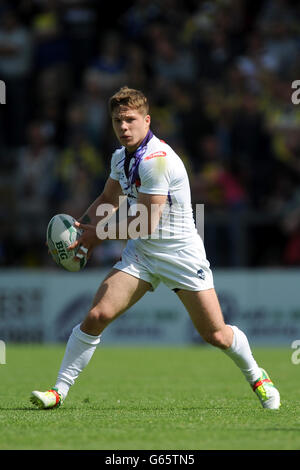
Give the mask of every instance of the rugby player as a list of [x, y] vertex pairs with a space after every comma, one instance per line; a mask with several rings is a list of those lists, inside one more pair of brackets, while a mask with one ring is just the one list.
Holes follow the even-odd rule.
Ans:
[[[128, 241], [122, 253], [121, 260], [116, 263], [96, 292], [91, 308], [82, 322], [74, 327], [68, 341], [55, 386], [46, 392], [32, 391], [31, 400], [38, 407], [47, 409], [61, 405], [82, 370], [87, 366], [100, 340], [101, 334], [109, 324], [144, 296], [146, 292], [153, 290], [162, 282], [175, 292], [189, 314], [196, 329], [206, 342], [222, 350], [239, 368], [264, 408], [276, 409], [280, 408], [280, 395], [265, 370], [259, 367], [251, 351], [246, 335], [236, 326], [225, 324], [219, 302], [214, 288], [213, 277], [202, 240], [196, 228], [192, 210], [189, 180], [183, 162], [169, 145], [153, 135], [150, 125], [151, 121], [148, 100], [141, 91], [123, 87], [109, 99], [109, 108], [114, 132], [122, 147], [112, 154], [110, 175], [102, 192], [76, 224], [83, 232], [80, 238], [69, 249], [78, 248], [76, 259], [91, 255], [94, 248], [102, 242], [97, 229], [105, 217], [97, 215], [102, 205], [109, 204], [114, 214], [120, 206], [120, 196], [126, 196], [133, 213], [126, 220], [125, 237]], [[138, 236], [128, 229], [137, 216], [133, 210], [137, 203], [143, 206], [149, 215]], [[124, 238], [124, 227], [115, 217], [115, 238]], [[165, 223], [167, 219], [173, 223]]]

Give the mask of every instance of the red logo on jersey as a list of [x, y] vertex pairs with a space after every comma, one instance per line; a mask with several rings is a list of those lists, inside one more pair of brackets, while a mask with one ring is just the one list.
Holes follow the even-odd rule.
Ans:
[[153, 153], [143, 159], [145, 160], [149, 160], [153, 158], [160, 157], [164, 157], [166, 156], [166, 152], [162, 151], [158, 151], [154, 153]]

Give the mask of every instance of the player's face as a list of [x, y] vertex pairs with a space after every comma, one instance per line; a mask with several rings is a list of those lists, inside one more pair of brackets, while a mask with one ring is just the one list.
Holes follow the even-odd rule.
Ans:
[[132, 152], [137, 149], [145, 137], [149, 129], [150, 123], [150, 115], [145, 115], [141, 112], [135, 109], [133, 109], [123, 106], [118, 107], [112, 113], [112, 122], [114, 131], [120, 143], [127, 148], [128, 151]]

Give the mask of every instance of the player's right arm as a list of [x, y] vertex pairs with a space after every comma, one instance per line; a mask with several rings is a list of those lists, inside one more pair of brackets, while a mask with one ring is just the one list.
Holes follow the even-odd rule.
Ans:
[[81, 223], [96, 226], [97, 224], [105, 216], [97, 216], [97, 210], [100, 205], [107, 204], [112, 206], [112, 214], [118, 210], [120, 203], [120, 196], [123, 194], [119, 183], [120, 182], [110, 177], [106, 180], [106, 183], [102, 192], [90, 206], [87, 210], [78, 220]]
[[[105, 216], [107, 219], [107, 214], [99, 216], [97, 214], [99, 206], [104, 205], [109, 205], [111, 217], [118, 209], [120, 204], [120, 196], [123, 194], [118, 180], [109, 177], [102, 192], [79, 219], [75, 224], [77, 226], [84, 224], [86, 228], [83, 232], [80, 238], [67, 248], [71, 251], [81, 245], [88, 250], [87, 256], [90, 257], [93, 249], [103, 241], [97, 237], [96, 230], [96, 226]], [[79, 258], [73, 258], [79, 260]]]

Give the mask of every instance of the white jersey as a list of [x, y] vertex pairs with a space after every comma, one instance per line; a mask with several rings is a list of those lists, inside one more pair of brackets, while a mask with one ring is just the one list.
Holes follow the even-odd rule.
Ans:
[[188, 245], [195, 244], [204, 250], [203, 243], [196, 229], [191, 202], [191, 194], [188, 176], [182, 160], [169, 145], [151, 134], [149, 139], [143, 147], [139, 155], [132, 158], [126, 175], [124, 165], [126, 154], [125, 147], [116, 150], [112, 156], [110, 177], [119, 181], [123, 192], [127, 197], [132, 210], [137, 202], [139, 192], [148, 194], [161, 195], [167, 195], [166, 205], [158, 226], [154, 233], [145, 238], [135, 238], [135, 245], [147, 253], [182, 249]]

